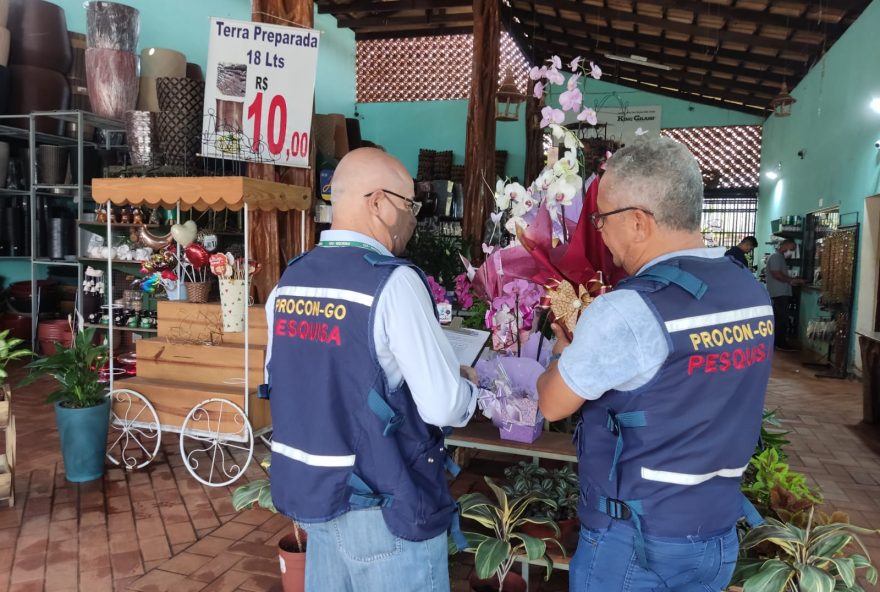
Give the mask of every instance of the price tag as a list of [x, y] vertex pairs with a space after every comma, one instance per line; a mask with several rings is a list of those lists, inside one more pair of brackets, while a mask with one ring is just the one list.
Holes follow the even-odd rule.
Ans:
[[202, 155], [210, 157], [270, 163], [285, 166], [308, 167], [312, 111], [320, 33], [316, 30], [264, 24], [213, 17], [210, 22], [210, 31], [205, 94]]

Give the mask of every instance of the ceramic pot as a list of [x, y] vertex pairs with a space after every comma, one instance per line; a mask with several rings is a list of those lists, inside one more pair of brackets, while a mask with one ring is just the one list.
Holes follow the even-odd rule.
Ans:
[[106, 397], [98, 406], [80, 409], [66, 408], [59, 403], [55, 405], [56, 419], [61, 445], [66, 479], [72, 482], [83, 482], [99, 479], [103, 474], [109, 422], [110, 402]]
[[185, 55], [177, 51], [170, 49], [153, 47], [143, 49], [140, 54], [141, 76], [154, 78], [165, 77], [174, 77], [181, 78], [186, 76], [186, 59]]
[[162, 77], [157, 79], [157, 96], [160, 110], [164, 112], [175, 111], [189, 112], [194, 111], [200, 112], [203, 110], [205, 82], [186, 78], [176, 78]]
[[148, 111], [130, 111], [125, 114], [126, 133], [132, 164], [139, 166], [152, 166], [154, 162], [154, 152], [158, 151], [157, 131], [155, 113]]
[[118, 3], [102, 1], [92, 1], [87, 4], [87, 31], [88, 47], [121, 50], [135, 52], [138, 44], [139, 30], [139, 11], [132, 7]]
[[72, 61], [72, 53], [64, 9], [57, 5], [44, 0], [11, 0], [7, 26], [11, 35], [9, 64], [28, 65], [51, 69], [63, 74], [69, 72]]
[[164, 111], [158, 113], [156, 117], [160, 149], [166, 164], [177, 166], [194, 166], [201, 143], [202, 119], [201, 112], [194, 112]]
[[9, 10], [9, 0], [0, 0], [0, 26], [7, 27], [8, 22]]
[[[10, 65], [9, 70], [9, 82], [10, 92], [7, 112], [16, 114], [37, 111], [68, 110], [70, 101], [70, 88], [66, 77], [60, 72], [40, 67], [23, 65]], [[35, 119], [36, 131], [49, 134], [62, 135], [65, 122], [44, 117]], [[25, 129], [29, 128], [29, 118], [9, 119], [8, 124]]]
[[9, 30], [7, 28], [0, 26], [0, 65], [5, 66], [9, 64], [9, 59], [11, 38]]
[[49, 145], [40, 145], [37, 149], [37, 178], [39, 184], [48, 185], [61, 185], [65, 183], [69, 161], [70, 148], [66, 147]]
[[126, 112], [135, 109], [139, 87], [137, 72], [137, 56], [132, 52], [109, 49], [89, 47], [86, 51], [86, 70], [90, 102], [95, 113], [104, 117], [121, 120]]
[[201, 66], [197, 64], [193, 63], [186, 63], [186, 78], [204, 82], [204, 75]]
[[87, 39], [85, 34], [69, 31], [68, 34], [70, 41], [72, 52], [72, 56], [71, 67], [67, 74], [69, 79], [76, 85], [85, 86], [86, 82], [85, 63], [85, 51], [87, 47]]
[[159, 112], [159, 108], [156, 85], [156, 79], [151, 77], [141, 76], [139, 83], [139, 91], [137, 105], [137, 111], [143, 111]]

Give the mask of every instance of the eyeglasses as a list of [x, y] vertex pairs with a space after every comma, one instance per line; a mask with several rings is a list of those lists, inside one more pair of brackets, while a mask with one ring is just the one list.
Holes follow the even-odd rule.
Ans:
[[[415, 218], [419, 212], [423, 204], [419, 202], [412, 198], [408, 198], [404, 196], [389, 190], [385, 189], [378, 190], [391, 195], [399, 198], [403, 200], [408, 204], [407, 208]], [[368, 197], [372, 195], [375, 191], [366, 194], [362, 197]]]
[[639, 207], [631, 206], [622, 208], [605, 213], [594, 212], [590, 214], [590, 219], [593, 225], [596, 230], [601, 230], [607, 217], [620, 213], [633, 210], [637, 210], [653, 217], [654, 213], [649, 210]]

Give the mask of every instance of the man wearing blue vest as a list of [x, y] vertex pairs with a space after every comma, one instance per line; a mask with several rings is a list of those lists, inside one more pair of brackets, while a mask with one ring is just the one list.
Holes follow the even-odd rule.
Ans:
[[538, 382], [541, 410], [550, 421], [581, 412], [576, 434], [581, 492], [579, 515], [582, 526], [578, 548], [571, 562], [570, 591], [576, 592], [656, 591], [719, 591], [727, 586], [737, 558], [736, 522], [744, 515], [754, 524], [761, 520], [740, 493], [740, 481], [758, 440], [773, 348], [773, 311], [766, 292], [749, 271], [718, 249], [705, 249], [700, 232], [703, 188], [699, 165], [684, 146], [664, 137], [637, 142], [618, 151], [607, 163], [592, 221], [612, 253], [614, 262], [631, 274], [615, 290], [596, 299], [582, 314], [570, 343], [559, 329], [551, 363]]
[[455, 502], [448, 491], [445, 470], [450, 467], [440, 426], [464, 426], [473, 414], [476, 402], [472, 370], [459, 367], [455, 354], [442, 332], [424, 275], [408, 261], [398, 258], [413, 233], [420, 204], [414, 200], [413, 180], [399, 161], [379, 150], [367, 148], [352, 151], [340, 161], [332, 180], [333, 225], [313, 250], [290, 263], [266, 304], [270, 338], [267, 371], [273, 424], [271, 492], [277, 510], [303, 524], [309, 536], [306, 569], [306, 592], [449, 591], [446, 532], [457, 518]]

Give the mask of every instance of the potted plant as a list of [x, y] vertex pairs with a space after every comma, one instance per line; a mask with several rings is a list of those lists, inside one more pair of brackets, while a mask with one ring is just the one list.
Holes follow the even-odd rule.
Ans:
[[20, 384], [27, 385], [46, 375], [53, 376], [59, 387], [48, 396], [47, 401], [55, 406], [56, 423], [60, 437], [66, 477], [71, 482], [84, 482], [100, 478], [103, 474], [109, 421], [110, 403], [99, 380], [100, 369], [107, 360], [107, 346], [94, 344], [96, 329], [92, 328], [77, 333], [70, 347], [57, 343], [55, 353], [49, 356], [38, 358], [26, 366], [31, 372]]
[[[303, 592], [305, 588], [305, 566], [307, 537], [305, 531], [293, 520], [294, 532], [283, 537], [278, 544], [279, 561], [282, 577], [282, 585], [285, 592]], [[268, 479], [259, 479], [240, 486], [234, 491], [232, 503], [235, 509], [239, 511], [250, 508], [255, 505], [275, 513], [278, 513], [271, 498], [270, 483]], [[269, 470], [269, 460], [260, 463]]]
[[[471, 578], [471, 589], [476, 592], [525, 592], [527, 583], [518, 575], [510, 571], [515, 561], [523, 556], [530, 561], [543, 559], [547, 567], [545, 581], [549, 579], [553, 564], [547, 549], [548, 544], [556, 545], [564, 553], [560, 544], [553, 537], [540, 538], [524, 533], [522, 527], [529, 523], [547, 525], [558, 535], [558, 527], [552, 519], [528, 516], [528, 510], [535, 505], [555, 506], [555, 502], [540, 492], [530, 492], [517, 497], [508, 497], [507, 493], [489, 478], [484, 478], [497, 500], [493, 501], [482, 493], [468, 493], [459, 498], [460, 514], [463, 519], [472, 521], [481, 527], [482, 532], [464, 532], [468, 545], [467, 550], [475, 552], [475, 573]], [[450, 553], [458, 550], [450, 540]]]
[[[804, 528], [769, 518], [766, 523], [750, 530], [739, 545], [744, 552], [761, 545], [772, 544], [775, 549], [774, 556], [757, 558], [741, 558], [732, 579], [734, 584], [742, 585], [744, 592], [759, 592], [862, 591], [856, 580], [858, 570], [864, 570], [864, 577], [872, 586], [877, 584], [877, 570], [872, 564], [867, 550], [858, 535], [880, 532], [843, 523], [815, 524], [811, 510]], [[860, 548], [864, 555], [853, 553], [854, 547]]]
[[[569, 464], [560, 469], [549, 469], [521, 460], [518, 464], [508, 467], [503, 471], [508, 482], [502, 487], [509, 496], [520, 496], [530, 492], [541, 493], [555, 502], [555, 507], [542, 504], [531, 505], [525, 514], [530, 517], [549, 518], [559, 526], [559, 539], [568, 550], [572, 550], [577, 543], [577, 535], [579, 528], [579, 521], [577, 517], [577, 508], [580, 497], [579, 479], [576, 472]], [[553, 531], [548, 525], [525, 523], [522, 528], [523, 532], [539, 538], [553, 537]]]
[[8, 419], [9, 409], [9, 399], [12, 391], [6, 381], [8, 375], [6, 367], [10, 361], [22, 358], [33, 354], [27, 349], [22, 347], [24, 340], [10, 336], [10, 329], [0, 331], [0, 423], [5, 424], [4, 418]]

